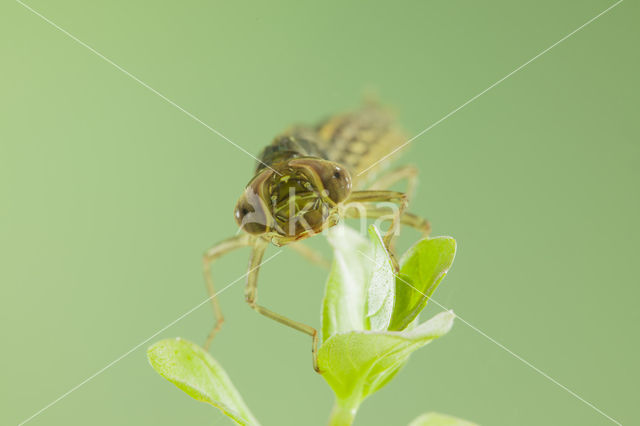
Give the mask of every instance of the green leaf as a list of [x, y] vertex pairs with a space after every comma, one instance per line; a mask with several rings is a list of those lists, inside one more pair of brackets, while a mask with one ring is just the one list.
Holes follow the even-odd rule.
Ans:
[[389, 332], [355, 331], [337, 334], [331, 337], [320, 347], [318, 355], [319, 366], [325, 379], [332, 388], [340, 401], [349, 401], [348, 405], [357, 407], [362, 400], [383, 386], [399, 369], [404, 364], [411, 353], [434, 339], [447, 333], [452, 326], [455, 315], [450, 311], [440, 313], [411, 331]]
[[322, 336], [324, 341], [334, 334], [342, 332], [364, 330], [385, 331], [390, 323], [394, 305], [395, 281], [393, 265], [378, 230], [373, 226], [369, 227], [370, 242], [354, 230], [346, 226], [338, 225], [329, 230], [328, 239], [334, 250], [334, 259], [325, 291], [322, 315]]
[[[331, 425], [350, 424], [361, 402], [390, 381], [406, 363], [411, 353], [450, 330], [454, 317], [453, 312], [444, 312], [418, 326], [418, 314], [426, 304], [427, 296], [416, 297], [414, 293], [421, 294], [396, 278], [392, 260], [384, 245], [379, 232], [374, 226], [369, 229], [370, 243], [350, 228], [336, 226], [329, 233], [329, 241], [333, 245], [335, 256], [323, 303], [323, 342], [318, 352], [318, 363], [323, 376], [335, 392], [337, 400], [330, 421]], [[403, 259], [403, 266], [407, 281], [429, 296], [437, 286], [450, 266], [455, 252], [455, 241], [449, 238], [437, 238], [430, 240], [424, 240], [415, 245]], [[390, 330], [394, 325], [401, 325], [402, 329]]]
[[405, 329], [411, 322], [415, 320], [426, 305], [428, 300], [434, 292], [452, 265], [456, 250], [456, 241], [450, 237], [436, 237], [438, 238], [423, 239], [410, 248], [400, 260], [401, 266], [399, 276], [396, 280], [395, 299], [391, 320], [388, 329], [397, 331]]
[[151, 366], [163, 377], [168, 380], [196, 400], [208, 403], [218, 408], [238, 424], [243, 425], [259, 425], [226, 373], [210, 354], [196, 344], [182, 339], [181, 338], [163, 340], [154, 344], [148, 349], [147, 354]]
[[437, 413], [427, 413], [420, 416], [411, 422], [408, 426], [478, 426], [474, 423], [470, 422], [457, 418]]
[[377, 331], [386, 331], [390, 323], [394, 307], [395, 291], [395, 272], [393, 264], [378, 229], [372, 225], [369, 229], [369, 233], [373, 248], [373, 256], [369, 256], [365, 253], [358, 253], [365, 258], [361, 262], [369, 262], [372, 269], [371, 276], [368, 287], [366, 304], [367, 306], [366, 321], [368, 330]]
[[328, 239], [334, 250], [334, 259], [326, 287], [323, 301], [322, 320], [322, 337], [324, 341], [334, 334], [355, 330], [365, 330], [366, 287], [370, 277], [372, 264], [368, 261], [363, 261], [361, 252], [371, 256], [372, 250], [371, 243], [354, 230], [344, 225], [336, 225], [328, 231]]

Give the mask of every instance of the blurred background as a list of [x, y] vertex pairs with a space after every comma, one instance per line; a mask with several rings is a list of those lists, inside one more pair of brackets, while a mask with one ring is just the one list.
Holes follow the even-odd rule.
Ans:
[[[7, 0], [0, 10], [0, 287], [0, 424], [18, 424], [207, 298], [201, 272], [201, 255], [210, 245], [237, 232], [232, 213], [235, 202], [252, 173], [255, 161], [18, 3]], [[400, 162], [416, 164], [422, 174], [412, 210], [431, 219], [435, 235], [454, 235], [460, 247], [455, 263], [434, 298], [623, 424], [638, 421], [638, 281], [639, 193], [638, 98], [639, 92], [638, 5], [627, 0], [413, 142]], [[180, 2], [29, 0], [31, 7], [255, 155], [279, 132], [294, 122], [312, 123], [328, 115], [357, 107], [368, 90], [395, 109], [409, 136], [416, 134], [613, 4], [613, 0], [514, 2], [222, 2], [189, 0]], [[489, 425], [605, 425], [613, 423], [458, 320], [450, 334], [416, 353], [395, 381], [364, 403], [355, 425], [404, 425], [421, 413], [435, 410]], [[244, 303], [241, 282], [220, 295], [227, 322], [211, 349], [264, 425], [323, 425], [334, 400], [328, 385], [310, 369], [309, 338], [259, 316]], [[28, 423], [32, 425], [92, 424], [225, 425], [231, 422], [212, 407], [194, 401], [157, 375], [146, 362], [145, 348], [154, 341], [176, 335], [202, 343], [214, 320], [206, 304], [133, 352]], [[326, 272], [304, 262], [289, 249], [262, 269], [260, 297], [265, 306], [317, 327]], [[219, 288], [245, 273], [248, 250], [231, 254], [213, 267]], [[402, 235], [401, 249], [419, 237], [410, 229]], [[330, 254], [323, 237], [311, 244]], [[441, 310], [432, 303], [426, 310], [432, 315]]]

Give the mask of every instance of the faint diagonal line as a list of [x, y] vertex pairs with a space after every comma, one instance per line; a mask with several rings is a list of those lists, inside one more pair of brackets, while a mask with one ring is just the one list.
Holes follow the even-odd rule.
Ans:
[[[512, 351], [502, 344], [458, 315], [456, 314], [457, 318], [466, 325], [508, 353], [556, 385], [600, 414], [616, 424], [622, 426], [620, 422], [619, 422], [591, 403], [564, 385], [562, 384], [546, 373], [538, 368], [528, 361]], [[394, 274], [396, 278], [416, 291], [424, 296], [429, 300], [433, 302], [443, 309], [448, 311], [449, 309], [431, 297], [425, 294], [406, 281], [398, 275]], [[361, 255], [369, 260], [375, 265], [379, 267], [383, 267], [383, 265], [378, 263], [372, 258], [363, 252], [359, 250], [358, 251]]]
[[19, 424], [18, 426], [22, 426], [36, 417], [96, 377], [120, 361], [145, 344], [155, 337], [169, 328], [211, 300], [248, 275], [254, 270], [259, 268], [263, 265], [270, 261], [282, 252], [282, 249], [262, 262], [257, 266], [249, 270], [244, 274], [229, 284], [213, 295], [207, 298], [192, 308], [187, 311], [171, 322], [111, 362], [63, 394]]
[[281, 174], [266, 164], [216, 129], [206, 123], [198, 117], [173, 101], [119, 65], [86, 43], [76, 37], [31, 7], [20, 0], [15, 0], [21, 5], [31, 12], [45, 21], [64, 34], [102, 59], [162, 99], [194, 120], [235, 147], [263, 165], [281, 176]]
[[441, 123], [474, 101], [507, 79], [531, 63], [593, 22], [623, 2], [625, 0], [620, 0], [615, 3], [568, 34], [524, 63], [494, 83], [459, 106], [438, 120], [427, 127], [398, 147], [359, 173], [358, 177], [408, 145], [410, 143]]

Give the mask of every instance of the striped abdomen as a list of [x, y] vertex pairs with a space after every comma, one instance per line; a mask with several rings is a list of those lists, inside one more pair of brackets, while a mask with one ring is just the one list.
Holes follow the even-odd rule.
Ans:
[[[368, 105], [354, 112], [332, 117], [319, 125], [315, 128], [321, 146], [326, 152], [328, 159], [341, 164], [348, 168], [354, 179], [362, 181], [380, 165], [368, 169], [382, 158], [407, 141], [405, 135], [397, 126], [391, 113], [376, 105]], [[389, 163], [383, 160], [382, 164]]]
[[[391, 114], [386, 110], [376, 105], [368, 105], [355, 112], [334, 116], [314, 127], [297, 126], [277, 137], [261, 154], [260, 160], [268, 165], [298, 157], [307, 156], [317, 157], [339, 163], [348, 169], [355, 181], [363, 181], [366, 176], [377, 167], [369, 169], [372, 165], [406, 141], [405, 135], [396, 125]], [[264, 169], [266, 165], [258, 163], [257, 171]]]

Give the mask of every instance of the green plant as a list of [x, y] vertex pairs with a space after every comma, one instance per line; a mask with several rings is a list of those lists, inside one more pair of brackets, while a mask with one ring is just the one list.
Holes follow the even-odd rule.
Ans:
[[[412, 352], [451, 330], [455, 316], [452, 311], [441, 312], [425, 322], [420, 322], [419, 315], [446, 274], [454, 259], [456, 244], [451, 237], [428, 238], [419, 241], [401, 257], [399, 274], [395, 275], [392, 261], [376, 228], [372, 226], [369, 230], [369, 240], [346, 226], [336, 226], [327, 234], [334, 251], [334, 259], [325, 291], [322, 313], [322, 343], [317, 357], [322, 375], [335, 393], [336, 401], [329, 420], [330, 425], [351, 425], [360, 405], [367, 397], [387, 384], [407, 362]], [[180, 339], [171, 339], [158, 342], [148, 349], [149, 362], [157, 372], [194, 398], [216, 406], [240, 425], [257, 425], [258, 423], [221, 367], [210, 355], [196, 344]], [[469, 426], [473, 423], [434, 413], [429, 413], [416, 418], [409, 426]]]

